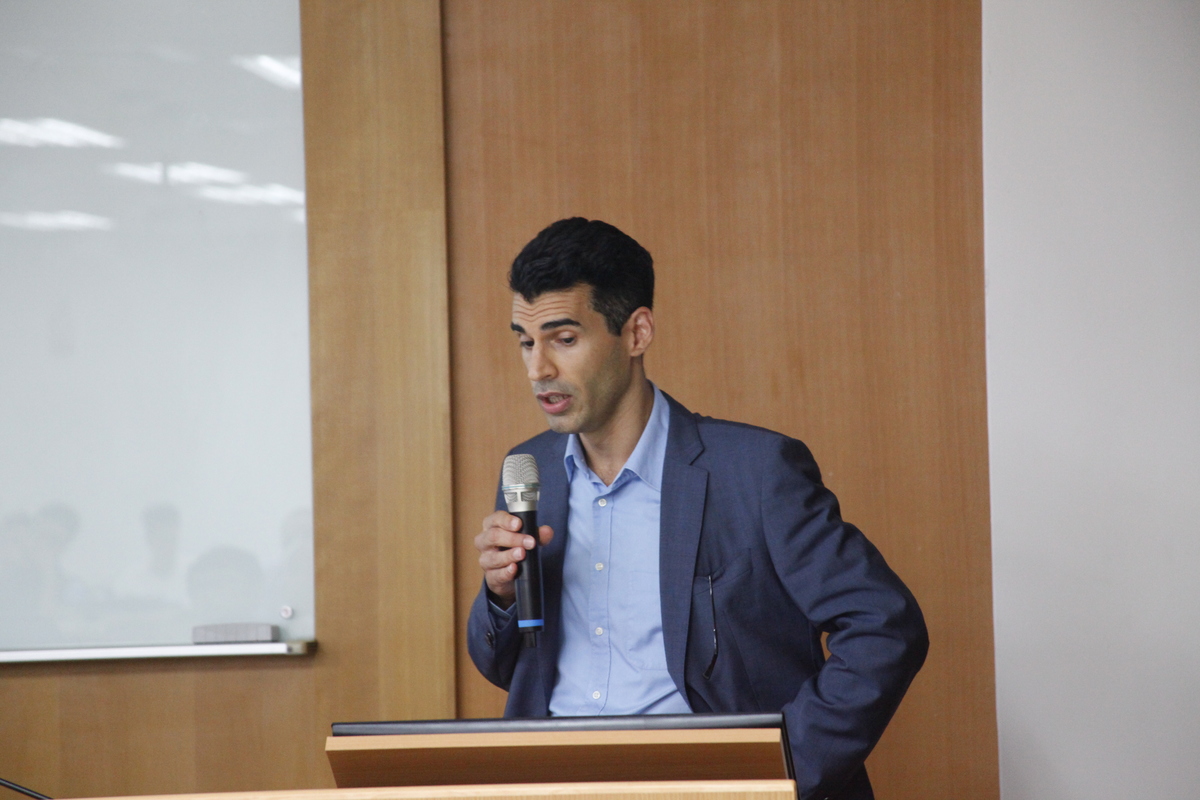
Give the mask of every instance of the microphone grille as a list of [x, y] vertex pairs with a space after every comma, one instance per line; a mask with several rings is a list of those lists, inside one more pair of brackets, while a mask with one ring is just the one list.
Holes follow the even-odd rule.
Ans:
[[502, 470], [502, 486], [510, 486], [524, 484], [539, 484], [539, 472], [535, 457], [530, 454], [517, 454], [507, 456], [504, 460]]

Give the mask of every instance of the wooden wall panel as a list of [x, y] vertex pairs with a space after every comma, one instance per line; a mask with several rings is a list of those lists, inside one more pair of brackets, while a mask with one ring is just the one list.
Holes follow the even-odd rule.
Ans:
[[606, 219], [642, 241], [656, 258], [658, 337], [646, 361], [652, 379], [696, 411], [768, 426], [809, 443], [850, 519], [866, 531], [921, 600], [932, 633], [931, 657], [869, 764], [881, 797], [994, 797], [998, 795], [992, 640], [983, 315], [980, 8], [978, 2], [812, 2], [599, 0], [585, 3], [521, 0], [445, 0], [444, 10], [456, 517], [458, 528], [459, 713], [465, 717], [501, 714], [504, 696], [474, 672], [461, 640], [465, 613], [480, 581], [471, 539], [491, 506], [499, 462], [509, 446], [543, 428], [507, 326], [511, 304], [503, 280], [512, 257], [543, 225], [570, 214]]
[[450, 472], [449, 362], [439, 4], [435, 1], [329, 2], [304, 4], [303, 28], [306, 74], [306, 148], [308, 165], [313, 364], [313, 399], [317, 529], [325, 531], [318, 553], [318, 598], [329, 622], [319, 629], [321, 643], [346, 641], [335, 657], [337, 695], [323, 706], [337, 717], [436, 718], [454, 715], [452, 558]]
[[440, 18], [437, 0], [303, 0], [302, 10], [310, 271], [318, 654], [312, 657], [0, 666], [0, 775], [57, 797], [329, 787], [334, 784], [322, 749], [330, 722], [349, 719], [453, 717], [455, 713], [446, 273]]

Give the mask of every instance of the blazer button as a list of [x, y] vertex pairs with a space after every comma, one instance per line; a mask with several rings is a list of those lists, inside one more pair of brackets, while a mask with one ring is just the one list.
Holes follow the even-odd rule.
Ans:
[[495, 636], [493, 632], [489, 630], [485, 634], [485, 639], [489, 647], [494, 647]]

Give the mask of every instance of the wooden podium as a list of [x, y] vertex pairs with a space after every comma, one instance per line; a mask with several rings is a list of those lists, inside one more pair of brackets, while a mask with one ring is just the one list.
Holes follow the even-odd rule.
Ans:
[[417, 726], [402, 734], [332, 736], [327, 739], [326, 751], [338, 789], [387, 788], [391, 792], [369, 800], [432, 800], [436, 798], [567, 798], [574, 800], [672, 800], [695, 796], [711, 800], [796, 800], [796, 787], [788, 774], [786, 744], [781, 727], [739, 727], [574, 730], [538, 729], [470, 731], [471, 721], [460, 722], [469, 732], [422, 733]]
[[[597, 729], [587, 729], [597, 718], [570, 718], [545, 721], [485, 720], [420, 723], [362, 723], [348, 727], [401, 729], [409, 732], [330, 736], [325, 747], [338, 789], [236, 792], [215, 794], [145, 796], [126, 800], [796, 800], [795, 782], [789, 778], [789, 757], [784, 729], [767, 718], [779, 715], [686, 715], [674, 721], [667, 717], [626, 718], [630, 727], [622, 728], [620, 718], [602, 718]], [[759, 727], [738, 727], [742, 719], [757, 723]]]

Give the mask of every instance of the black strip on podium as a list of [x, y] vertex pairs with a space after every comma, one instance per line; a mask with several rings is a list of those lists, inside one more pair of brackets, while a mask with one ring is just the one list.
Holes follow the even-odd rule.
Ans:
[[497, 733], [697, 729], [744, 728], [784, 728], [782, 714], [708, 713], [675, 715], [639, 715], [443, 720], [409, 721], [349, 722], [332, 724], [332, 735], [338, 736], [426, 734]]

